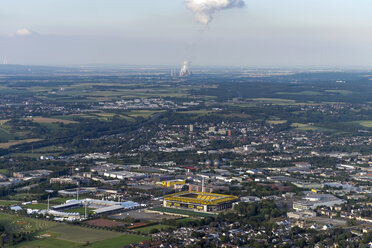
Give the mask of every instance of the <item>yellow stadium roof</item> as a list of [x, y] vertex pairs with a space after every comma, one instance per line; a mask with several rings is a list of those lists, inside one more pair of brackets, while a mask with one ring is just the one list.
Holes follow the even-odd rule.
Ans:
[[191, 191], [185, 191], [187, 192], [182, 192], [176, 193], [169, 195], [164, 196], [164, 199], [170, 201], [176, 201], [186, 203], [191, 203], [205, 205], [217, 205], [219, 204], [237, 200], [238, 198], [237, 196], [220, 194]]

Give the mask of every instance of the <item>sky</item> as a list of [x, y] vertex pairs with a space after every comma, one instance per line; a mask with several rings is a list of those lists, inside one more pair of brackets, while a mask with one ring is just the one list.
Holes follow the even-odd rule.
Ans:
[[9, 64], [52, 65], [111, 64], [180, 66], [186, 59], [196, 65], [258, 67], [352, 67], [372, 67], [372, 1], [358, 0], [245, 0], [245, 7], [220, 11], [215, 14], [212, 22], [206, 25], [197, 22], [191, 10], [186, 8], [185, 0], [2, 0], [0, 8], [0, 56], [6, 56]]

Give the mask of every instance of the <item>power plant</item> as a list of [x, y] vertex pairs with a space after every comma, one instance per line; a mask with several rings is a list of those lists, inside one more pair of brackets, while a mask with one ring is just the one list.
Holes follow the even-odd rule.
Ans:
[[5, 64], [4, 65], [8, 64], [7, 58], [8, 57], [5, 56], [1, 57], [1, 64]]
[[178, 72], [174, 69], [175, 70], [171, 70], [171, 77], [187, 77], [192, 75], [192, 73], [189, 69], [190, 62], [188, 61], [184, 61], [184, 63], [179, 72], [177, 73]]

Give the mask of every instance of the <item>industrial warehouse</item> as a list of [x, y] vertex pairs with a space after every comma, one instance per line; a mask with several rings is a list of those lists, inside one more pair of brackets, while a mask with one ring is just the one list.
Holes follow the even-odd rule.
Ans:
[[163, 206], [168, 207], [188, 209], [196, 211], [211, 212], [219, 211], [232, 208], [232, 204], [240, 198], [235, 196], [211, 193], [192, 191], [188, 191], [186, 192], [182, 192], [164, 196]]

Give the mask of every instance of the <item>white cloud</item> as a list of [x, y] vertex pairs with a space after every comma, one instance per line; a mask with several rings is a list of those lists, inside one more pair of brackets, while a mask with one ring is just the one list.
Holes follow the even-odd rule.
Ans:
[[184, 0], [186, 4], [187, 7], [195, 13], [197, 21], [205, 25], [210, 23], [213, 19], [213, 15], [215, 12], [227, 9], [236, 8], [241, 8], [245, 6], [245, 4], [244, 0]]
[[13, 33], [9, 36], [28, 36], [36, 34], [36, 33], [26, 28], [20, 28], [22, 29], [18, 29], [15, 33]]

